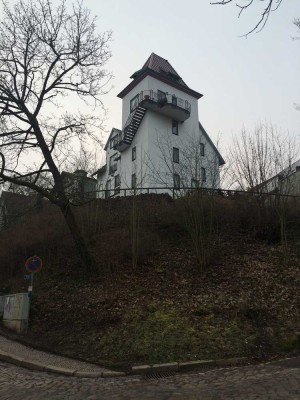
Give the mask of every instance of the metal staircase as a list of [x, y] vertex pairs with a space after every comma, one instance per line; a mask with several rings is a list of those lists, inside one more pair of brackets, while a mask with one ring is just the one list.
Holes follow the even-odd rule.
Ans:
[[123, 137], [122, 142], [127, 145], [130, 146], [137, 131], [142, 121], [147, 110], [147, 109], [141, 106], [138, 106], [129, 116], [125, 124], [123, 131]]

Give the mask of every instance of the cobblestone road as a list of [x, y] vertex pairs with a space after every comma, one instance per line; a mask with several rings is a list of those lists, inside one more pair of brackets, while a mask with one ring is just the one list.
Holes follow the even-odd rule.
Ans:
[[54, 399], [73, 400], [92, 400], [101, 399], [105, 400], [124, 399], [141, 400], [145, 399], [166, 400], [180, 399], [189, 400], [195, 399], [208, 400], [236, 400], [260, 399], [265, 400], [300, 400], [300, 369], [271, 365], [251, 366], [208, 371], [204, 373], [196, 372], [188, 374], [181, 374], [161, 379], [148, 379], [136, 376], [110, 379], [98, 379], [67, 377], [28, 370], [0, 362], [0, 400], [49, 400]]

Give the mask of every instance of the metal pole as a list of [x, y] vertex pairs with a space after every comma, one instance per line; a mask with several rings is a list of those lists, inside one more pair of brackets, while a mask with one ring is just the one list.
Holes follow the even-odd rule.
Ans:
[[31, 273], [30, 284], [28, 288], [28, 296], [31, 300], [32, 297], [33, 283], [34, 278], [34, 274], [33, 272]]

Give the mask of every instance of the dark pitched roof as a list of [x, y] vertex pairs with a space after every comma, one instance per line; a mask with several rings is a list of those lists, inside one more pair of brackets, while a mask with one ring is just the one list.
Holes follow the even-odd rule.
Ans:
[[202, 131], [204, 134], [207, 140], [211, 145], [217, 154], [219, 161], [219, 166], [224, 165], [225, 163], [225, 161], [216, 147], [212, 141], [209, 136], [200, 122], [201, 121], [197, 121], [199, 122], [199, 126]]
[[[188, 87], [186, 84], [172, 66], [167, 60], [153, 53], [152, 53], [140, 71], [142, 71], [148, 68], [155, 72], [163, 75], [168, 77], [169, 79], [173, 79], [181, 85]], [[131, 76], [131, 78], [135, 78], [135, 74], [139, 74], [139, 70], [136, 73]]]
[[118, 95], [118, 97], [122, 98], [139, 83], [142, 79], [148, 75], [167, 83], [172, 86], [181, 90], [189, 94], [198, 99], [203, 95], [189, 88], [169, 62], [165, 59], [159, 56], [154, 53], [152, 53], [145, 63], [141, 69], [137, 71], [130, 77], [134, 80], [122, 90]]

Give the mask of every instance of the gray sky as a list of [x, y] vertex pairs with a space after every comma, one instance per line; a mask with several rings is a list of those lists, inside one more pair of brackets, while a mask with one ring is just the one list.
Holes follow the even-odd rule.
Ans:
[[98, 16], [98, 31], [112, 29], [114, 40], [111, 45], [113, 55], [108, 67], [114, 74], [113, 89], [102, 99], [108, 111], [107, 129], [121, 128], [121, 100], [115, 96], [130, 82], [129, 76], [141, 67], [152, 51], [167, 59], [190, 87], [204, 95], [199, 101], [199, 118], [214, 141], [221, 132], [223, 145], [230, 143], [232, 135], [238, 133], [243, 125], [251, 130], [258, 121], [270, 121], [280, 129], [295, 134], [300, 134], [300, 112], [293, 108], [294, 101], [300, 103], [300, 41], [292, 40], [292, 36], [297, 36], [297, 29], [293, 24], [293, 19], [300, 16], [300, 0], [284, 0], [278, 11], [273, 13], [263, 32], [251, 34], [247, 39], [238, 37], [256, 24], [263, 3], [259, 1], [238, 20], [237, 15], [238, 10], [233, 3], [227, 6], [211, 6], [209, 0], [154, 0], [150, 1], [132, 0], [84, 0], [84, 4]]

